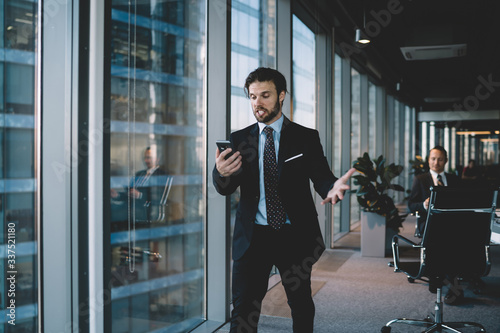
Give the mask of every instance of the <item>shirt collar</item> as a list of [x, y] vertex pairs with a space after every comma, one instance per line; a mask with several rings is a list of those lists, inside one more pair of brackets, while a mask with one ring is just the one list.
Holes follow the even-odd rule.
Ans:
[[268, 126], [272, 128], [275, 132], [280, 133], [281, 131], [284, 119], [284, 117], [282, 114], [281, 117], [270, 125], [266, 125], [265, 123], [258, 122], [259, 130], [259, 134], [261, 134], [264, 128]]
[[151, 174], [150, 175], [156, 171], [159, 167], [160, 166], [156, 166], [147, 170], [147, 174]]
[[445, 172], [444, 171], [440, 173], [438, 173], [432, 170], [430, 170], [430, 172], [435, 179], [438, 175], [445, 176]]

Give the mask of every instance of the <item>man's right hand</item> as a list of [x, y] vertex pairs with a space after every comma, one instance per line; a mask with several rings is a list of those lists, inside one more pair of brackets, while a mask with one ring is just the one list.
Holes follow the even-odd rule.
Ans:
[[427, 210], [428, 210], [429, 203], [429, 199], [431, 198], [427, 198], [423, 203], [424, 208]]
[[227, 159], [225, 159], [227, 155], [231, 153], [232, 149], [230, 147], [221, 153], [217, 147], [216, 154], [216, 168], [219, 173], [222, 177], [226, 177], [230, 176], [241, 168], [242, 162], [242, 158], [240, 152], [236, 151], [232, 156]]

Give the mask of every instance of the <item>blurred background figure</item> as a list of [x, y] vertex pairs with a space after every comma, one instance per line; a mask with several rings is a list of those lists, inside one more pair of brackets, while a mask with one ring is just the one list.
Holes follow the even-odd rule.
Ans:
[[479, 168], [476, 166], [475, 161], [476, 160], [471, 159], [466, 167], [463, 169], [461, 178], [464, 180], [474, 180], [478, 179], [479, 175]]

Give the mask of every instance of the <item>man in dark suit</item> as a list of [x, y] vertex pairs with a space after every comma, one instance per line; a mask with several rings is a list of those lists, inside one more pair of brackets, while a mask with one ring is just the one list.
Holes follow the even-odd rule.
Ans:
[[[427, 213], [429, 202], [431, 186], [450, 186], [454, 187], [459, 186], [460, 180], [456, 175], [444, 172], [445, 165], [448, 161], [446, 150], [441, 146], [436, 146], [429, 151], [429, 164], [430, 172], [419, 175], [414, 178], [411, 194], [408, 203], [409, 208], [412, 213], [418, 212], [418, 216], [417, 225], [419, 234], [423, 235], [427, 218]], [[429, 276], [429, 290], [435, 294], [437, 287], [442, 281], [446, 281], [450, 286], [449, 290], [445, 297], [445, 303], [450, 304], [457, 304], [463, 297], [463, 289], [459, 286], [458, 281], [456, 276], [449, 276], [443, 277]]]
[[128, 204], [134, 204], [134, 208], [131, 212], [136, 222], [148, 223], [159, 220], [162, 215], [161, 206], [166, 204], [167, 197], [171, 184], [171, 177], [167, 176], [166, 172], [161, 169], [158, 163], [158, 159], [155, 152], [150, 146], [144, 150], [143, 157], [144, 164], [146, 168], [137, 172], [131, 180], [129, 185], [123, 192], [119, 192], [113, 189], [111, 191], [111, 198], [122, 205], [118, 205], [121, 214], [114, 214], [127, 217], [127, 211]]
[[417, 221], [418, 229], [421, 236], [424, 230], [427, 217], [427, 212], [430, 194], [430, 186], [459, 186], [459, 178], [455, 175], [444, 172], [445, 166], [448, 161], [446, 150], [441, 146], [436, 146], [430, 150], [429, 155], [429, 161], [428, 161], [430, 169], [429, 173], [422, 174], [415, 177], [413, 181], [412, 190], [408, 201], [408, 205], [411, 212], [414, 213], [418, 212], [419, 217]]
[[324, 199], [322, 203], [334, 203], [343, 198], [344, 192], [349, 187], [346, 183], [355, 170], [351, 169], [338, 180], [332, 173], [323, 152], [318, 132], [293, 123], [281, 113], [286, 91], [286, 80], [282, 74], [271, 68], [258, 68], [246, 78], [245, 91], [250, 100], [257, 123], [231, 134], [230, 139], [234, 148], [233, 156], [227, 157], [232, 151], [228, 149], [221, 153], [217, 150], [215, 167], [213, 171], [213, 184], [221, 195], [230, 195], [240, 186], [241, 196], [237, 211], [233, 239], [233, 277], [232, 294], [234, 307], [231, 320], [231, 332], [256, 332], [261, 308], [261, 303], [267, 291], [269, 274], [274, 264], [279, 270], [292, 314], [294, 332], [312, 332], [315, 310], [311, 292], [311, 267], [319, 258], [325, 248], [321, 234], [314, 201], [310, 189], [310, 179], [315, 189]]

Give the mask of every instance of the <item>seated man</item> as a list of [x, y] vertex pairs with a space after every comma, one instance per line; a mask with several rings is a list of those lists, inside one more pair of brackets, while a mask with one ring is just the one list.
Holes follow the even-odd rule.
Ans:
[[429, 155], [429, 161], [428, 161], [430, 169], [429, 173], [422, 174], [414, 177], [411, 193], [408, 202], [408, 206], [411, 212], [414, 213], [418, 212], [419, 216], [417, 223], [420, 235], [422, 235], [425, 227], [425, 222], [427, 218], [427, 212], [430, 194], [430, 186], [458, 186], [460, 182], [459, 178], [455, 175], [444, 172], [445, 166], [448, 161], [446, 150], [441, 146], [436, 146], [430, 150]]
[[[436, 146], [429, 151], [429, 165], [430, 169], [429, 173], [422, 174], [414, 177], [412, 189], [408, 202], [409, 209], [413, 213], [418, 212], [418, 218], [417, 223], [419, 234], [423, 235], [427, 218], [427, 212], [429, 203], [430, 191], [430, 186], [460, 186], [460, 179], [455, 175], [443, 171], [448, 160], [446, 150], [441, 146]], [[458, 280], [452, 276], [445, 277], [452, 286], [445, 298], [445, 303], [450, 304], [454, 304], [460, 301], [463, 296], [463, 291], [458, 285]], [[434, 293], [436, 289], [437, 279], [444, 279], [444, 277], [430, 277], [429, 290]]]

